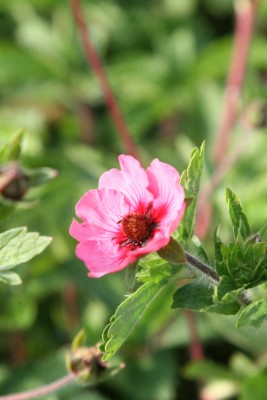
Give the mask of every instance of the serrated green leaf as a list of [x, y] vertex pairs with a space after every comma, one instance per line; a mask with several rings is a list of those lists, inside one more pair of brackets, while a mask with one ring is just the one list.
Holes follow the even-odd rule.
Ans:
[[48, 245], [51, 242], [52, 238], [44, 236], [40, 236], [38, 232], [27, 232], [27, 228], [22, 227], [9, 230], [0, 234], [0, 271], [5, 271], [10, 269], [17, 265], [28, 261], [36, 255], [42, 252]]
[[175, 274], [181, 270], [176, 266], [171, 264], [162, 258], [156, 253], [151, 253], [140, 260], [139, 264], [141, 269], [136, 275], [139, 282], [149, 282], [151, 281], [157, 284], [162, 282], [166, 282]]
[[23, 282], [22, 281], [19, 275], [16, 273], [9, 271], [2, 272], [1, 270], [0, 275], [0, 281], [6, 284], [11, 285], [19, 285]]
[[174, 285], [170, 282], [167, 284], [157, 285], [152, 282], [147, 282], [142, 286], [133, 294], [128, 297], [117, 309], [108, 327], [104, 329], [102, 340], [105, 342], [101, 345], [101, 350], [104, 351], [103, 360], [105, 361], [109, 359], [114, 355], [127, 339], [137, 325], [139, 321], [155, 300], [164, 295], [167, 288], [173, 287], [174, 292]]
[[223, 260], [221, 263], [217, 263], [217, 270], [220, 275], [229, 275], [235, 283], [236, 289], [244, 287], [252, 287], [258, 284], [265, 279], [266, 258], [265, 253], [266, 245], [262, 242], [257, 243], [247, 242], [245, 244], [237, 242], [231, 242], [227, 245], [221, 244], [221, 252]]
[[204, 311], [208, 307], [213, 304], [213, 298], [214, 288], [209, 286], [205, 286], [205, 285], [198, 282], [193, 282], [195, 283], [190, 283], [183, 286], [179, 288], [174, 294], [172, 308], [183, 308], [190, 309], [198, 311]]
[[251, 234], [251, 229], [250, 227], [246, 216], [239, 200], [237, 196], [228, 188], [226, 190], [226, 199], [230, 216], [231, 219], [234, 232], [235, 239], [237, 239], [239, 232], [244, 240], [248, 238]]
[[192, 197], [193, 199], [187, 207], [180, 226], [179, 229], [180, 234], [184, 239], [188, 239], [192, 237], [194, 228], [195, 219], [197, 203], [197, 198], [199, 190], [200, 182], [203, 166], [204, 159], [205, 143], [203, 143], [200, 149], [194, 148], [191, 154], [190, 162], [188, 168], [182, 173], [180, 182], [184, 189], [186, 197]]
[[221, 246], [222, 242], [219, 236], [218, 237], [219, 227], [217, 227], [214, 234], [214, 244], [215, 256], [216, 262], [220, 262], [219, 263], [223, 261], [223, 259], [221, 251]]
[[252, 326], [256, 328], [259, 328], [267, 315], [267, 298], [263, 298], [263, 299], [257, 301], [247, 306], [243, 309], [240, 311], [236, 325], [239, 328], [245, 326]]
[[241, 306], [240, 305], [237, 300], [229, 300], [227, 299], [223, 301], [217, 301], [215, 298], [214, 300], [214, 304], [207, 308], [206, 310], [207, 312], [220, 314], [227, 315], [235, 315], [239, 310]]
[[8, 142], [3, 144], [0, 148], [0, 164], [4, 164], [10, 161], [17, 160], [19, 157], [21, 150], [21, 142], [23, 137], [24, 131], [22, 128], [21, 130], [20, 130], [14, 134]]

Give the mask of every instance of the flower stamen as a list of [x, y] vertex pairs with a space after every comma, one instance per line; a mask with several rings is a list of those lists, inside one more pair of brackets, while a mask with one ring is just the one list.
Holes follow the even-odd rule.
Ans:
[[146, 241], [151, 237], [154, 230], [157, 225], [150, 215], [151, 213], [151, 205], [145, 214], [137, 213], [131, 213], [126, 216], [118, 222], [121, 223], [123, 232], [127, 238], [119, 244], [124, 247], [129, 245], [133, 246], [133, 251], [137, 246], [142, 247]]

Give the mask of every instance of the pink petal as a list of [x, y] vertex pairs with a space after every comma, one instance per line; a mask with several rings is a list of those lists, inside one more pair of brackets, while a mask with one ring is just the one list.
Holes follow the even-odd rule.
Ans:
[[133, 256], [137, 258], [143, 255], [153, 252], [157, 251], [161, 248], [168, 244], [168, 243], [170, 239], [170, 235], [165, 229], [165, 231], [162, 229], [160, 229], [154, 233], [154, 236], [145, 243], [143, 247], [140, 247], [133, 251], [132, 252], [132, 256]]
[[157, 159], [154, 159], [147, 171], [149, 182], [149, 189], [154, 195], [153, 207], [154, 211], [153, 217], [159, 222], [160, 228], [161, 230], [168, 229], [169, 236], [177, 227], [183, 215], [185, 207], [184, 200], [184, 191], [180, 184], [180, 175], [176, 169], [169, 165], [161, 162]]
[[145, 212], [148, 205], [153, 199], [153, 195], [149, 192], [148, 187], [149, 184], [147, 175], [145, 171], [141, 166], [139, 162], [131, 156], [127, 155], [120, 155], [119, 159], [121, 170], [115, 169], [115, 168], [108, 171], [101, 176], [99, 182], [99, 189], [108, 188], [116, 190], [124, 194], [124, 195], [129, 201], [134, 210], [140, 212]]
[[114, 190], [110, 189], [101, 189], [97, 190], [91, 190], [84, 194], [76, 206], [76, 215], [84, 221], [87, 221], [96, 226], [102, 227], [103, 229], [112, 231], [117, 230], [118, 224], [121, 218], [129, 213], [130, 207], [128, 203], [122, 194]]
[[85, 265], [90, 271], [89, 276], [97, 278], [102, 276], [106, 274], [116, 272], [126, 267], [129, 263], [133, 261], [133, 256], [127, 254], [127, 250], [124, 248], [122, 248], [111, 241], [91, 241], [83, 242], [77, 245], [76, 252], [77, 257], [84, 261]]

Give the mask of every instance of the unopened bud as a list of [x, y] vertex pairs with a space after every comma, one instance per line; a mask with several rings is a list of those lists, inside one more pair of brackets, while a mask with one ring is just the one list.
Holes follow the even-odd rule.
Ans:
[[106, 370], [109, 366], [106, 362], [102, 361], [102, 354], [98, 348], [94, 346], [95, 347], [82, 347], [78, 348], [70, 353], [67, 358], [67, 367], [77, 378], [80, 382], [85, 383], [93, 383], [99, 381], [101, 378], [101, 376]]
[[17, 201], [22, 200], [27, 191], [29, 187], [29, 179], [28, 177], [18, 164], [14, 162], [0, 167], [0, 192], [4, 198]]

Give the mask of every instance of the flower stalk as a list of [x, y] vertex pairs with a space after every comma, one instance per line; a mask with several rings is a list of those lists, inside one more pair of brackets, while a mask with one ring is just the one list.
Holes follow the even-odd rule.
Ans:
[[219, 277], [217, 273], [210, 267], [201, 261], [197, 259], [187, 252], [185, 250], [184, 254], [185, 253], [187, 261], [187, 263], [193, 266], [206, 275], [214, 281], [214, 282], [218, 283], [219, 281]]
[[127, 153], [138, 159], [138, 151], [130, 133], [126, 122], [124, 118], [119, 105], [112, 90], [102, 63], [91, 41], [88, 29], [82, 13], [80, 0], [70, 0], [70, 3], [72, 10], [75, 23], [80, 35], [85, 54], [89, 63], [101, 86], [104, 99], [111, 117], [117, 129], [117, 131], [121, 139], [123, 145]]
[[70, 382], [74, 381], [75, 377], [75, 375], [71, 373], [59, 379], [54, 382], [51, 383], [43, 386], [36, 389], [23, 392], [19, 393], [16, 393], [8, 395], [0, 396], [0, 400], [26, 400], [39, 398], [55, 392], [69, 384]]

